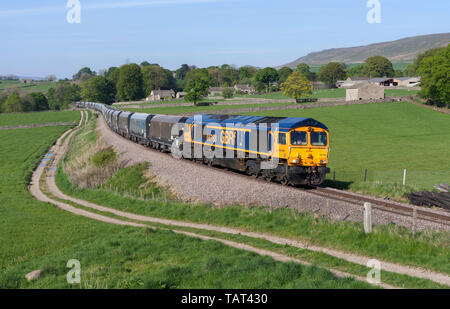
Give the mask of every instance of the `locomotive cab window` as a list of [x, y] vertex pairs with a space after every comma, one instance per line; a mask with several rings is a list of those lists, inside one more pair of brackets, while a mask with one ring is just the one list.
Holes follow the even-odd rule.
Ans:
[[279, 133], [278, 136], [278, 144], [282, 145], [286, 145], [287, 141], [286, 140], [286, 134], [284, 133]]
[[311, 132], [311, 145], [314, 146], [327, 146], [328, 143], [327, 138], [327, 134], [324, 132]]
[[306, 146], [307, 144], [307, 133], [302, 131], [293, 131], [295, 132], [291, 132], [291, 144], [295, 146]]

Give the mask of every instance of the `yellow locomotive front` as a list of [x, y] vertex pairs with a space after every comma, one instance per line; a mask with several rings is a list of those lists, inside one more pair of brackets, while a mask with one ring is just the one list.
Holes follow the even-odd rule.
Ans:
[[290, 183], [300, 185], [320, 185], [325, 179], [326, 175], [331, 170], [327, 168], [329, 152], [330, 151], [329, 144], [330, 139], [328, 130], [320, 127], [313, 127], [300, 127], [293, 129], [288, 132], [279, 132], [277, 142], [279, 158], [287, 164], [287, 179]]

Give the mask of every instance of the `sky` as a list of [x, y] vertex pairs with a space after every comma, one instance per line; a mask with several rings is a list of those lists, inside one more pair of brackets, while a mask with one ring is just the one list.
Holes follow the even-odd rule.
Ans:
[[450, 0], [378, 0], [381, 6], [381, 23], [368, 23], [366, 14], [372, 9], [367, 7], [368, 0], [272, 0], [78, 0], [81, 8], [80, 23], [69, 23], [66, 16], [71, 8], [67, 8], [68, 0], [12, 1], [0, 0], [0, 75], [13, 74], [21, 76], [43, 77], [53, 73], [59, 78], [70, 77], [83, 67], [87, 66], [97, 71], [129, 62], [139, 63], [146, 61], [159, 64], [173, 71], [185, 63], [202, 67], [227, 63], [238, 66], [251, 65], [262, 67], [283, 65], [311, 52], [332, 48], [359, 46], [417, 35], [450, 32]]

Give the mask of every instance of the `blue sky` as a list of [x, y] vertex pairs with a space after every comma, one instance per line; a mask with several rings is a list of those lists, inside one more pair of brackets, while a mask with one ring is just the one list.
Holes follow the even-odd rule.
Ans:
[[279, 0], [275, 1], [253, 0], [81, 0], [81, 24], [69, 24], [66, 19], [68, 10], [66, 6], [67, 0], [13, 1], [0, 0], [0, 74], [15, 74], [23, 76], [44, 76], [55, 73], [59, 78], [72, 76], [81, 67], [88, 66], [97, 71], [112, 66], [120, 66], [127, 61], [139, 63], [145, 60], [174, 70], [184, 63], [193, 64], [201, 67], [226, 63], [238, 65], [275, 66], [287, 63], [311, 52], [330, 48], [356, 46], [425, 34], [450, 32], [449, 14], [450, 10], [450, 0], [419, 1], [415, 0], [380, 0], [382, 20], [381, 24], [369, 24], [365, 18], [369, 10], [366, 6], [367, 0]]

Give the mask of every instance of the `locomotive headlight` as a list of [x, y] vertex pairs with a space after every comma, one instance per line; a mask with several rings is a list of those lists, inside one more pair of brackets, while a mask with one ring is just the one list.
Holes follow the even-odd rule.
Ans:
[[295, 164], [299, 163], [299, 159], [293, 159], [293, 161], [291, 161]]

